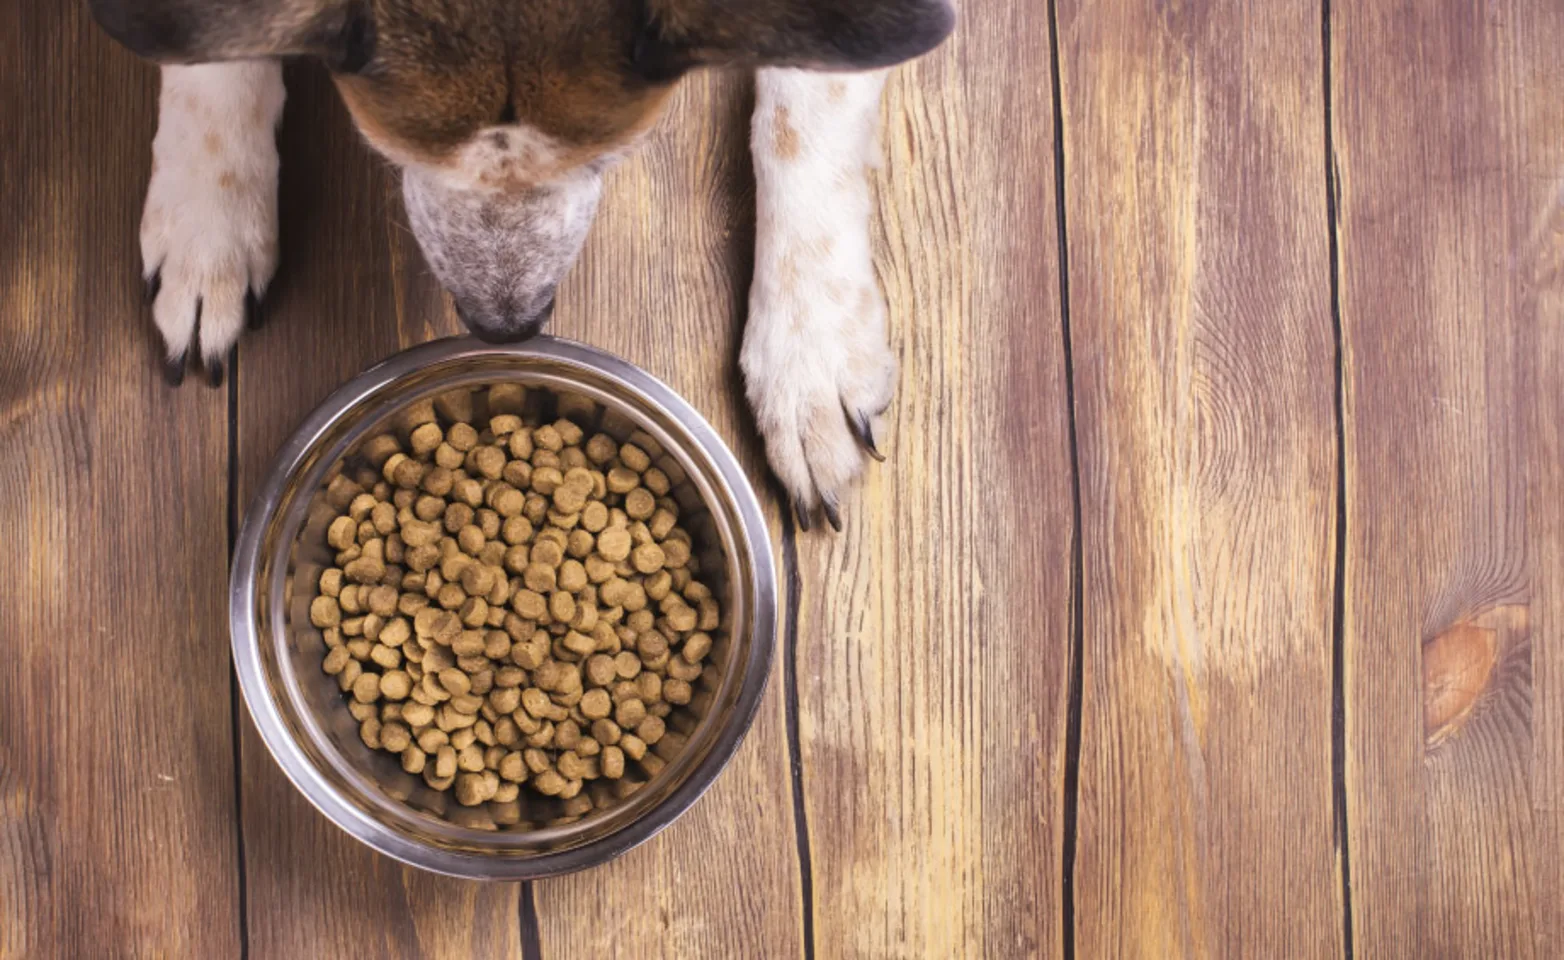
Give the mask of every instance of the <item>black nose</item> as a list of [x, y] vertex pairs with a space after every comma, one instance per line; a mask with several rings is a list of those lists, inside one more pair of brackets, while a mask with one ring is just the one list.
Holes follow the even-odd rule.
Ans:
[[555, 295], [551, 293], [544, 307], [532, 316], [524, 319], [518, 319], [510, 315], [508, 310], [501, 310], [492, 315], [486, 311], [472, 309], [458, 299], [455, 305], [458, 316], [473, 335], [486, 343], [501, 344], [524, 341], [538, 335], [551, 317], [555, 306]]

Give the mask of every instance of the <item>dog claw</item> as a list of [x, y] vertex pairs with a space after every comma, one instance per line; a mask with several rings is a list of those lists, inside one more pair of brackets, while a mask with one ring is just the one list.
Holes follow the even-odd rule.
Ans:
[[188, 353], [182, 352], [177, 357], [165, 358], [162, 364], [162, 371], [165, 382], [171, 387], [177, 387], [182, 384], [186, 375]]
[[882, 463], [886, 461], [886, 456], [878, 449], [873, 432], [872, 424], [868, 416], [861, 413], [848, 413], [849, 423], [858, 439], [869, 455], [877, 461]]
[[223, 359], [214, 359], [207, 362], [206, 367], [206, 377], [208, 385], [214, 389], [221, 387], [224, 381], [225, 365]]
[[247, 329], [253, 331], [261, 329], [265, 325], [266, 319], [260, 297], [252, 290], [247, 290], [245, 300], [245, 317]]
[[801, 496], [794, 500], [793, 506], [796, 522], [800, 531], [806, 533], [811, 530], [811, 511]]
[[834, 494], [827, 494], [822, 497], [823, 509], [826, 519], [835, 532], [840, 533], [844, 530], [840, 512], [839, 502]]

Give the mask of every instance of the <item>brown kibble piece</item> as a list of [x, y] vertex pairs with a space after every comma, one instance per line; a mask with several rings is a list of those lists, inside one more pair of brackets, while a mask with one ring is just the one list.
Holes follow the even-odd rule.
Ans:
[[647, 746], [638, 736], [631, 734], [625, 734], [621, 736], [618, 746], [622, 749], [626, 756], [633, 760], [640, 761], [646, 756]]
[[399, 669], [388, 671], [379, 677], [378, 682], [379, 694], [387, 700], [398, 701], [406, 699], [412, 691], [412, 681], [408, 673]]
[[566, 780], [557, 771], [550, 769], [536, 776], [533, 781], [533, 786], [541, 793], [546, 796], [558, 796], [563, 793], [567, 785]]
[[403, 723], [397, 722], [382, 723], [380, 734], [381, 748], [393, 753], [401, 754], [410, 747], [412, 742], [411, 732]]
[[457, 773], [457, 750], [448, 743], [439, 747], [436, 753], [435, 775], [441, 778], [452, 777]]
[[478, 432], [468, 422], [457, 422], [452, 425], [447, 434], [446, 441], [458, 451], [465, 453], [473, 449], [478, 443], [479, 439]]
[[624, 505], [625, 512], [631, 519], [643, 521], [647, 520], [653, 516], [656, 510], [656, 504], [655, 499], [651, 493], [643, 487], [638, 487], [627, 494]]
[[687, 680], [671, 678], [663, 681], [662, 690], [663, 699], [673, 705], [681, 706], [690, 703], [693, 695], [691, 684]]
[[644, 450], [632, 443], [626, 443], [620, 449], [619, 454], [621, 462], [628, 468], [639, 474], [644, 473], [651, 465], [651, 459]]
[[615, 721], [622, 729], [634, 729], [646, 715], [645, 704], [637, 696], [625, 700], [619, 703], [614, 717]]
[[625, 753], [620, 747], [611, 745], [603, 748], [599, 764], [600, 773], [605, 778], [612, 780], [620, 779], [624, 775], [625, 769]]
[[465, 773], [456, 778], [455, 785], [456, 796], [459, 803], [465, 806], [476, 806], [484, 802], [487, 797], [483, 778], [475, 773]]
[[573, 593], [578, 593], [584, 590], [588, 585], [589, 579], [584, 565], [574, 558], [561, 561], [556, 578], [558, 588]]
[[357, 702], [367, 704], [376, 702], [380, 696], [380, 678], [378, 674], [363, 672], [357, 677], [352, 685], [352, 693], [354, 698]]
[[582, 715], [593, 721], [608, 718], [613, 706], [610, 695], [604, 689], [594, 689], [588, 691], [583, 695], [579, 705]]
[[408, 773], [416, 775], [424, 771], [427, 761], [427, 754], [417, 745], [406, 748], [401, 755], [401, 766]]
[[610, 527], [599, 534], [597, 538], [597, 551], [604, 559], [614, 563], [627, 559], [630, 555], [632, 544], [631, 536], [627, 530], [615, 527]]
[[505, 453], [495, 446], [480, 446], [473, 452], [472, 460], [479, 473], [484, 477], [490, 480], [500, 480], [506, 460]]
[[688, 566], [691, 556], [689, 545], [684, 541], [670, 537], [663, 542], [661, 546], [664, 553], [664, 564], [671, 569], [682, 569]]
[[403, 705], [402, 714], [403, 719], [414, 728], [424, 727], [433, 722], [434, 716], [434, 709], [428, 705], [417, 703]]
[[589, 658], [585, 668], [588, 681], [593, 685], [601, 687], [609, 685], [617, 678], [617, 671], [614, 659], [606, 655], [599, 654]]
[[653, 574], [663, 569], [666, 558], [663, 548], [654, 543], [646, 543], [636, 548], [632, 556], [632, 564], [637, 571], [643, 574]]

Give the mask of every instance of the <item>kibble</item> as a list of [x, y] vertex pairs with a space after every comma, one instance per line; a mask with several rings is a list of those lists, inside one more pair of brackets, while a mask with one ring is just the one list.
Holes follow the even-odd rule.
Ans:
[[[365, 441], [362, 463], [333, 477], [325, 497], [338, 513], [320, 534], [336, 561], [316, 578], [307, 617], [324, 642], [322, 670], [335, 678], [366, 747], [396, 755], [403, 770], [467, 807], [488, 803], [496, 824], [522, 822], [521, 787], [549, 800], [560, 818], [575, 819], [628, 797], [672, 758], [691, 728], [681, 712], [695, 702], [722, 613], [701, 577], [667, 472], [651, 464], [664, 451], [643, 433], [622, 444], [606, 432], [585, 431], [569, 418], [540, 424], [525, 390], [507, 383], [479, 391], [455, 390], [403, 412], [395, 431]], [[595, 408], [561, 399], [560, 414], [596, 416]]]

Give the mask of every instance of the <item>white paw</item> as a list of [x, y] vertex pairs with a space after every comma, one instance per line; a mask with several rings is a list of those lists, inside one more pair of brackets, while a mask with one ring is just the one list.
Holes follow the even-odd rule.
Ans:
[[758, 281], [741, 357], [748, 398], [756, 416], [771, 466], [788, 491], [800, 526], [808, 531], [815, 508], [821, 509], [834, 529], [842, 529], [840, 501], [845, 489], [862, 473], [867, 455], [883, 460], [876, 442], [877, 420], [892, 401], [898, 365], [885, 340], [885, 303], [870, 272], [852, 283], [841, 275], [819, 277], [820, 286], [808, 292], [799, 283], [789, 292]]
[[283, 98], [280, 70], [275, 64], [233, 63], [188, 67], [164, 67], [159, 129], [153, 145], [153, 168], [140, 229], [143, 264], [154, 320], [166, 345], [166, 374], [172, 383], [181, 381], [191, 352], [196, 351], [213, 386], [221, 382], [225, 363], [275, 272], [277, 260], [277, 193], [278, 157], [274, 138]]

